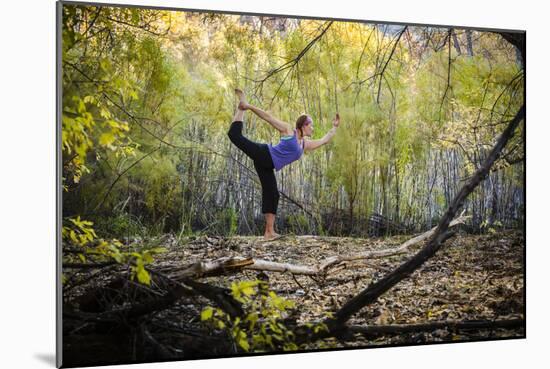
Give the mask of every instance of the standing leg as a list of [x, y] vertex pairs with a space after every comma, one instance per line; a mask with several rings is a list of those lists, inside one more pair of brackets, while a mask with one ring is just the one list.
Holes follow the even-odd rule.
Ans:
[[279, 197], [275, 175], [273, 169], [263, 166], [259, 161], [254, 161], [254, 165], [260, 179], [262, 190], [262, 212], [265, 217], [265, 226], [264, 239], [268, 240], [274, 238], [281, 236], [275, 232], [274, 224], [278, 205]]
[[274, 225], [276, 214], [270, 213], [265, 213], [265, 222], [266, 222], [265, 226], [264, 239], [268, 240], [271, 239], [276, 238], [280, 236], [279, 234], [275, 232], [274, 227]]

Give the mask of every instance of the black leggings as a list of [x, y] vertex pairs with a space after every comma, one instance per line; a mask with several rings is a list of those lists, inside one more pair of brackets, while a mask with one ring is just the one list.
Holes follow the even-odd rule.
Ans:
[[274, 170], [274, 166], [269, 149], [267, 144], [257, 143], [250, 140], [242, 135], [243, 121], [236, 121], [232, 123], [228, 133], [230, 140], [242, 151], [253, 160], [255, 168], [260, 180], [262, 189], [262, 213], [269, 213], [276, 214], [279, 199], [279, 195]]

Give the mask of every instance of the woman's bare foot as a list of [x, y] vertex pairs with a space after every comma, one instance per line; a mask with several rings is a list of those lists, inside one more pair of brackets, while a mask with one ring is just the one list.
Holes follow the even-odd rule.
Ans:
[[265, 233], [264, 236], [264, 240], [267, 241], [274, 240], [279, 238], [283, 236], [277, 233], [273, 232], [271, 233]]
[[239, 99], [239, 101], [245, 101], [245, 95], [243, 91], [239, 89], [236, 88], [235, 91], [236, 94]]
[[239, 100], [238, 108], [241, 110], [247, 110], [247, 104], [245, 95], [243, 91], [239, 89], [235, 89], [235, 92]]

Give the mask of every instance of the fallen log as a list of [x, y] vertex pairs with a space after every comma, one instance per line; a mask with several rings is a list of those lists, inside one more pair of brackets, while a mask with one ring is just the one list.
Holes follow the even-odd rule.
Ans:
[[[347, 261], [351, 261], [376, 257], [383, 257], [406, 252], [409, 247], [425, 240], [432, 236], [438, 227], [434, 227], [426, 232], [407, 241], [398, 247], [382, 250], [368, 251], [361, 253], [349, 255], [339, 255], [327, 258], [325, 261], [321, 263], [320, 268], [322, 270], [339, 263]], [[470, 216], [463, 216], [464, 211], [461, 215], [450, 223], [449, 227], [464, 223]]]

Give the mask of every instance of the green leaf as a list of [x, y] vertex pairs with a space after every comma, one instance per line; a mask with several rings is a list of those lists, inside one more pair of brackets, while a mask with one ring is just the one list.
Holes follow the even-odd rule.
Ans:
[[256, 292], [254, 288], [254, 287], [258, 286], [256, 281], [243, 281], [238, 284], [238, 287], [242, 293], [248, 296], [255, 294]]
[[129, 92], [129, 96], [134, 100], [138, 100], [138, 96], [135, 90], [130, 90]]
[[109, 145], [115, 141], [115, 137], [113, 133], [111, 132], [106, 132], [101, 135], [99, 141], [100, 145], [105, 146]]
[[236, 283], [232, 283], [231, 288], [231, 293], [233, 297], [234, 298], [238, 301], [242, 303], [245, 301], [241, 298], [241, 292], [239, 288]]
[[143, 284], [150, 285], [151, 281], [150, 275], [149, 272], [142, 267], [137, 269], [137, 277], [139, 282]]
[[151, 263], [153, 260], [153, 259], [152, 255], [148, 252], [146, 252], [148, 251], [144, 252], [143, 257], [143, 262], [147, 264], [147, 263]]
[[265, 343], [265, 340], [263, 336], [257, 334], [252, 336], [252, 342], [254, 346], [259, 346]]
[[164, 247], [156, 247], [148, 250], [151, 254], [162, 253], [166, 252], [168, 249]]
[[245, 287], [241, 290], [243, 294], [247, 295], [248, 296], [253, 295], [255, 292], [254, 288], [249, 286], [247, 287]]
[[76, 236], [76, 232], [75, 234], [74, 230], [70, 230], [69, 234], [72, 241], [76, 244], [80, 243], [79, 242], [77, 237]]
[[94, 96], [90, 95], [83, 97], [83, 101], [86, 103], [93, 103], [95, 104], [97, 100], [96, 100]]
[[206, 307], [201, 313], [201, 321], [203, 321], [211, 319], [213, 315], [213, 309], [210, 307]]
[[111, 254], [111, 255], [115, 260], [117, 263], [122, 263], [123, 258], [121, 254], [119, 252], [115, 252]]
[[248, 352], [250, 348], [249, 342], [248, 342], [246, 333], [244, 331], [240, 330], [239, 330], [236, 338], [237, 344], [246, 351]]

